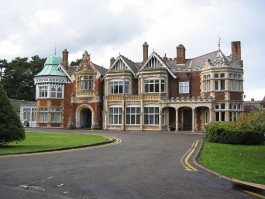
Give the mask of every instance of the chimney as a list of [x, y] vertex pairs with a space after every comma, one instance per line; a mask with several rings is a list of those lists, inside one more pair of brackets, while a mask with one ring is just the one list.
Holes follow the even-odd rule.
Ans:
[[231, 43], [232, 51], [232, 58], [235, 57], [237, 57], [238, 61], [241, 61], [241, 45], [240, 41], [234, 41]]
[[67, 71], [68, 69], [68, 53], [69, 53], [66, 48], [62, 53], [63, 57], [62, 62], [62, 64]]
[[113, 57], [111, 57], [110, 62], [110, 66], [112, 66], [114, 64], [115, 60], [115, 58]]
[[186, 50], [184, 46], [181, 44], [178, 46], [177, 47], [177, 56], [176, 63], [179, 64], [185, 64], [185, 50]]
[[146, 41], [143, 45], [143, 63], [147, 61], [148, 57], [148, 48], [149, 46]]

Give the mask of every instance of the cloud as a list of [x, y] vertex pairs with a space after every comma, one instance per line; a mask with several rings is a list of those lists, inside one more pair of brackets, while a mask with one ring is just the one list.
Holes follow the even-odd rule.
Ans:
[[18, 0], [12, 0], [12, 7], [9, 0], [1, 0], [1, 19], [0, 40], [0, 59], [6, 59], [10, 60], [18, 56], [23, 57], [30, 57], [36, 54], [43, 58], [51, 55], [55, 47], [60, 51], [67, 48], [71, 59], [81, 58], [83, 51], [88, 50], [91, 54], [92, 59], [95, 63], [108, 67], [110, 57], [116, 57], [120, 53], [135, 61], [142, 61], [142, 43], [148, 41], [150, 51], [154, 50], [162, 56], [166, 53], [168, 57], [176, 57], [176, 46], [181, 43], [186, 47], [186, 57], [191, 58], [216, 50], [218, 45], [217, 38], [221, 36], [221, 49], [228, 56], [231, 52], [231, 41], [237, 40], [241, 41], [245, 72], [244, 76], [246, 92], [254, 88], [261, 89], [265, 87], [265, 81], [262, 76], [263, 72], [263, 55], [262, 51], [265, 47], [265, 42], [263, 38], [265, 34], [265, 27], [262, 22], [264, 15], [264, 1], [251, 2], [244, 0], [229, 1], [205, 0], [200, 1], [192, 0], [185, 1], [179, 0], [169, 0], [165, 1], [151, 0], [136, 1], [132, 0], [100, 0], [96, 1], [84, 0], [48, 0], [44, 1]]

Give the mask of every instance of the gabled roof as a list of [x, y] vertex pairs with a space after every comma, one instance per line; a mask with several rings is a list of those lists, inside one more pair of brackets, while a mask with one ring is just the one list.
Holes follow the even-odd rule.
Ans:
[[137, 71], [138, 73], [138, 69], [136, 65], [136, 64], [126, 57], [120, 54], [116, 59], [115, 61], [110, 67], [106, 73], [107, 73], [112, 70], [115, 65], [120, 61], [130, 70], [132, 70], [130, 71], [134, 74], [132, 75], [136, 75]]
[[93, 67], [100, 73], [103, 75], [105, 75], [105, 74], [107, 71], [107, 69], [102, 66], [100, 66], [96, 64], [92, 63]]
[[152, 53], [144, 64], [141, 68], [138, 73], [148, 66], [148, 65], [153, 58], [157, 60], [159, 64], [160, 63], [161, 64], [160, 67], [166, 68], [169, 73], [170, 73], [173, 78], [177, 78], [176, 77], [172, 71], [171, 71], [170, 67], [167, 63], [163, 61], [161, 57], [155, 52], [153, 51]]

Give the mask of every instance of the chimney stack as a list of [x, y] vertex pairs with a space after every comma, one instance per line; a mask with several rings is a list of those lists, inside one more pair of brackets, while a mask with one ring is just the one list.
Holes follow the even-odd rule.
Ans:
[[232, 51], [232, 58], [235, 57], [237, 57], [238, 61], [241, 61], [241, 45], [240, 41], [234, 41], [231, 43]]
[[176, 64], [185, 64], [185, 50], [186, 50], [184, 46], [181, 44], [178, 46], [177, 47], [177, 55]]
[[62, 62], [63, 67], [64, 65], [65, 70], [68, 70], [68, 53], [69, 53], [66, 48], [62, 53], [63, 57]]
[[110, 66], [112, 66], [114, 64], [115, 60], [115, 58], [113, 57], [111, 57], [110, 62]]
[[148, 57], [148, 48], [149, 46], [146, 41], [143, 45], [143, 63], [147, 61]]

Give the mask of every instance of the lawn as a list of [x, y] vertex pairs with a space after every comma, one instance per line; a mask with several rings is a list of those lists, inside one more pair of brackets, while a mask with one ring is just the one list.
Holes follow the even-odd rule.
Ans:
[[216, 172], [228, 177], [233, 178], [239, 179], [245, 181], [254, 183], [265, 184], [265, 145], [236, 145], [213, 143], [205, 142], [199, 158], [199, 163], [204, 166]]
[[81, 145], [85, 145], [99, 143], [104, 142], [110, 140], [107, 138], [102, 136], [96, 135], [75, 134], [63, 133], [42, 133], [30, 132], [26, 132], [26, 138], [24, 141], [16, 143], [10, 143], [6, 146], [0, 146], [0, 154], [7, 154], [25, 152], [31, 152], [45, 150], [62, 148], [67, 147], [72, 147]]

